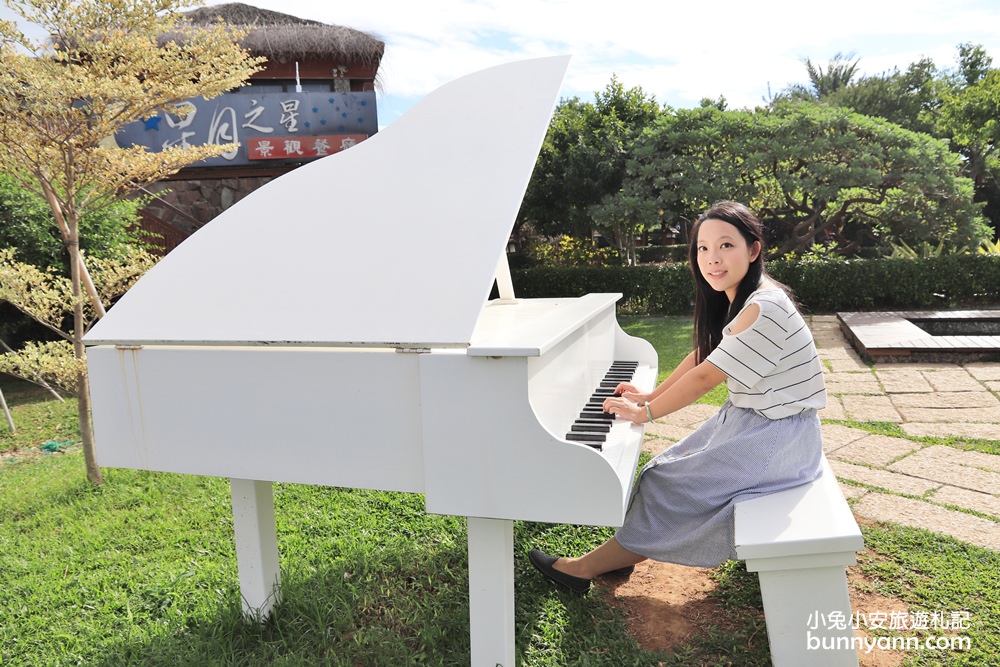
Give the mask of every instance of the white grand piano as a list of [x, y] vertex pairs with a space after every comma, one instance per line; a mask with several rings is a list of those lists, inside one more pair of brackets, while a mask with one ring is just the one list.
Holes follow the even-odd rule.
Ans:
[[[272, 482], [286, 482], [424, 493], [428, 512], [468, 517], [472, 665], [514, 665], [513, 520], [617, 526], [622, 521], [641, 444], [642, 428], [620, 420], [610, 423], [602, 443], [588, 440], [593, 416], [584, 407], [605, 376], [616, 383], [619, 360], [639, 387], [655, 383], [657, 355], [647, 342], [623, 334], [614, 315], [618, 294], [591, 294], [580, 298], [516, 299], [504, 250], [570, 59], [559, 57], [513, 63], [464, 77], [433, 92], [386, 129], [355, 147], [292, 171], [254, 192], [201, 229], [145, 275], [86, 336], [98, 456], [100, 465], [230, 478], [243, 611], [252, 618], [268, 615], [281, 594]], [[488, 300], [495, 282], [501, 298]]]

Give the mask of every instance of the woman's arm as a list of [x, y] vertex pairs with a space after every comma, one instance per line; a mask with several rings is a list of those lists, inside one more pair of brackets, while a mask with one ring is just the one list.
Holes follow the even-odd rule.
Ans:
[[619, 415], [637, 424], [649, 421], [647, 406], [654, 419], [676, 411], [695, 402], [699, 398], [726, 380], [726, 375], [711, 363], [703, 362], [689, 369], [678, 376], [681, 366], [651, 394], [646, 407], [642, 407], [626, 396], [619, 398], [609, 398], [604, 401], [604, 411]]
[[[614, 413], [637, 423], [646, 423], [651, 415], [654, 419], [674, 412], [693, 403], [706, 393], [726, 380], [727, 376], [718, 367], [704, 361], [696, 363], [696, 353], [692, 352], [681, 362], [671, 375], [652, 392], [647, 395], [625, 392], [621, 398], [610, 398], [605, 400], [604, 407], [605, 412]], [[750, 327], [759, 318], [760, 310], [758, 304], [751, 304], [741, 312], [739, 316], [732, 321], [729, 327], [729, 335], [735, 335]]]
[[640, 405], [642, 405], [653, 400], [665, 391], [687, 372], [695, 367], [696, 352], [692, 351], [671, 373], [668, 377], [651, 392], [647, 393], [641, 393], [632, 385], [628, 383], [620, 383], [615, 391], [622, 394], [622, 396], [636, 402]]

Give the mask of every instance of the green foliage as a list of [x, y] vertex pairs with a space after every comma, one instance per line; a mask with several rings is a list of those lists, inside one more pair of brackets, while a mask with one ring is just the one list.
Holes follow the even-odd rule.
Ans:
[[904, 241], [900, 240], [899, 244], [891, 243], [892, 252], [889, 257], [895, 259], [901, 258], [916, 259], [925, 259], [933, 257], [939, 257], [948, 252], [958, 252], [958, 249], [952, 248], [946, 248], [944, 240], [940, 241], [936, 247], [927, 242], [923, 242], [915, 248], [912, 247]]
[[[69, 274], [68, 255], [61, 236], [53, 220], [51, 207], [43, 199], [22, 187], [8, 175], [0, 174], [0, 248], [16, 248], [21, 261], [43, 269], [52, 267], [67, 275]], [[80, 220], [81, 247], [89, 257], [102, 257], [115, 247], [122, 245], [140, 245], [133, 231], [138, 220], [137, 212], [145, 200], [138, 199], [117, 202]]]
[[794, 290], [796, 298], [810, 312], [817, 313], [850, 310], [905, 310], [952, 307], [1000, 303], [1000, 261], [996, 256], [947, 254], [925, 259], [889, 258], [828, 263], [776, 261], [769, 263], [769, 270], [776, 279], [788, 285]]
[[786, 253], [782, 258], [790, 261], [797, 260], [801, 262], [827, 262], [846, 261], [847, 258], [840, 254], [834, 245], [814, 244], [800, 255], [794, 252]]
[[[53, 266], [43, 269], [22, 261], [13, 248], [0, 249], [0, 300], [7, 301], [24, 313], [58, 333], [68, 340], [72, 338], [68, 323], [76, 303], [82, 300], [88, 320], [94, 316], [91, 302], [84, 294], [77, 300], [73, 295], [70, 280]], [[155, 263], [156, 257], [143, 250], [123, 245], [106, 250], [105, 256], [89, 261], [95, 288], [103, 302], [111, 303], [119, 297]]]
[[553, 241], [539, 242], [531, 246], [528, 254], [537, 265], [557, 267], [598, 266], [610, 266], [623, 264], [620, 253], [616, 249], [608, 247], [600, 247], [591, 239], [578, 239], [564, 235]]
[[[806, 311], [814, 313], [881, 309], [902, 310], [1000, 304], [1000, 254], [945, 254], [925, 259], [893, 258], [840, 260], [815, 257], [773, 260], [768, 263], [768, 269], [775, 278], [789, 286]], [[669, 264], [662, 266], [562, 268], [544, 267], [512, 271], [516, 294], [523, 297], [579, 296], [591, 292], [624, 294], [619, 304], [621, 312], [636, 315], [691, 315], [693, 305], [693, 282], [687, 264]]]
[[627, 196], [654, 204], [685, 231], [698, 214], [715, 201], [728, 198], [743, 201], [759, 213], [769, 234], [768, 243], [778, 254], [801, 253], [817, 243], [836, 244], [841, 253], [857, 253], [861, 248], [898, 239], [942, 238], [953, 244], [977, 243], [989, 233], [977, 205], [972, 204], [972, 183], [959, 175], [959, 159], [945, 143], [878, 119], [815, 103], [785, 103], [755, 111], [723, 111], [710, 107], [661, 115], [634, 144], [623, 189]]
[[592, 207], [621, 190], [630, 140], [661, 112], [653, 97], [647, 97], [640, 87], [626, 90], [614, 76], [604, 91], [596, 93], [594, 103], [581, 102], [578, 97], [561, 101], [555, 111], [540, 152], [518, 216], [518, 226], [528, 223], [538, 233], [555, 236], [564, 234], [584, 236], [601, 226], [602, 221], [594, 217]]
[[986, 238], [976, 251], [981, 254], [1000, 255], [1000, 242], [994, 241]]
[[6, 373], [13, 376], [26, 379], [40, 378], [50, 385], [65, 392], [75, 394], [77, 390], [77, 378], [80, 371], [86, 368], [86, 362], [75, 358], [72, 346], [67, 340], [43, 342], [29, 341], [16, 353], [0, 354], [0, 373]]
[[861, 77], [852, 81], [822, 99], [831, 107], [845, 107], [863, 115], [882, 118], [909, 130], [934, 134], [938, 121], [942, 93], [952, 85], [937, 68], [930, 58], [922, 58], [902, 70], [896, 69], [890, 72]]
[[581, 296], [588, 293], [623, 293], [623, 298], [619, 305], [625, 313], [644, 314], [690, 315], [693, 307], [694, 289], [689, 267], [685, 264], [669, 264], [664, 266], [603, 267], [566, 268], [562, 267], [541, 267], [512, 271], [515, 293], [526, 298], [569, 296]]

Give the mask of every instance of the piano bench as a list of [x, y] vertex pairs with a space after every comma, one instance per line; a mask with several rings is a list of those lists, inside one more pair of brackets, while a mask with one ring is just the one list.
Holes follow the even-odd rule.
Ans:
[[735, 536], [737, 557], [745, 562], [748, 572], [758, 572], [773, 667], [826, 666], [858, 666], [858, 657], [851, 620], [851, 610], [845, 566], [856, 564], [856, 552], [864, 548], [863, 536], [824, 455], [822, 475], [815, 481], [798, 487], [740, 502], [735, 506]]

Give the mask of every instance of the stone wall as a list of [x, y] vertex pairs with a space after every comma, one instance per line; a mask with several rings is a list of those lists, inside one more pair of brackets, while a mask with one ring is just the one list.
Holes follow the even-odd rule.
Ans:
[[239, 177], [216, 179], [162, 181], [146, 188], [157, 196], [144, 209], [145, 213], [165, 223], [185, 236], [189, 235], [253, 191], [273, 179], [272, 175], [259, 177]]

